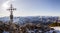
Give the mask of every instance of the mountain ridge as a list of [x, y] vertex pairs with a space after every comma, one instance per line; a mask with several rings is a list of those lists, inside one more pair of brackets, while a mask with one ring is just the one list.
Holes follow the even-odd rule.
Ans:
[[[39, 23], [37, 22], [41, 23], [45, 23], [52, 22], [56, 22], [57, 19], [60, 23], [59, 17], [55, 17], [49, 16], [28, 16], [26, 17], [14, 17], [13, 20], [14, 23], [18, 23], [22, 24], [30, 22], [35, 23]], [[0, 21], [6, 22], [10, 21], [10, 18], [8, 17], [0, 17]]]

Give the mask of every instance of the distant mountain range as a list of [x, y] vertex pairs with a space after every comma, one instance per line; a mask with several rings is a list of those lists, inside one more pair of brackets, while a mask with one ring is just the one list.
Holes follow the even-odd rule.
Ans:
[[[31, 22], [34, 23], [45, 23], [54, 22], [58, 21], [56, 22], [60, 22], [60, 21], [59, 17], [55, 17], [47, 16], [30, 16], [26, 17], [14, 17], [13, 21], [15, 22], [13, 23], [17, 23], [22, 24]], [[9, 17], [0, 17], [0, 21], [7, 22], [10, 20]]]

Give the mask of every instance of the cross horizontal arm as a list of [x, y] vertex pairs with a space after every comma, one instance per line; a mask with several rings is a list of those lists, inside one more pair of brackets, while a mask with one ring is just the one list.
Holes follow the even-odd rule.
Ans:
[[16, 10], [16, 8], [12, 8], [14, 9], [8, 9], [6, 10], [12, 11]]

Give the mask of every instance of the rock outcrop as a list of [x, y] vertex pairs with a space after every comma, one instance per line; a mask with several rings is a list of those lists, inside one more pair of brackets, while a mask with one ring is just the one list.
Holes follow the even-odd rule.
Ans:
[[53, 30], [53, 33], [56, 33], [53, 28], [48, 27], [50, 26], [44, 25], [39, 23], [39, 24], [27, 23], [23, 25], [20, 25], [13, 23], [10, 22], [4, 23], [0, 21], [0, 33], [3, 33], [3, 31], [8, 31], [10, 33], [35, 33], [33, 32], [37, 33], [41, 33], [50, 32], [48, 31]]

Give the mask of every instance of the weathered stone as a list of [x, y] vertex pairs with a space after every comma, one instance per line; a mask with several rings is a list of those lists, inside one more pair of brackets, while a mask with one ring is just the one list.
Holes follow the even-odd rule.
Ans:
[[53, 31], [53, 33], [58, 33], [55, 31]]

